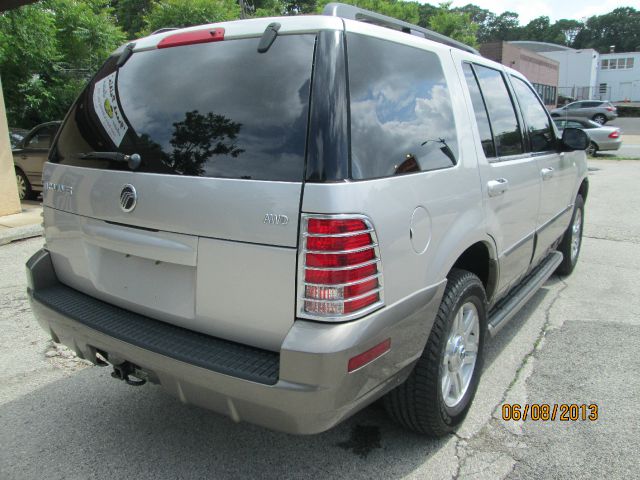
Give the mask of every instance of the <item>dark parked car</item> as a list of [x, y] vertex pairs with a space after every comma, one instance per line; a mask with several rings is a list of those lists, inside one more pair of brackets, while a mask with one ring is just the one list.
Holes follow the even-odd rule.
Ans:
[[47, 159], [49, 149], [52, 141], [60, 126], [61, 121], [55, 121], [42, 124], [35, 127], [14, 147], [12, 142], [12, 150], [19, 196], [21, 200], [33, 198], [42, 191], [42, 172], [44, 164]]
[[614, 119], [618, 116], [616, 107], [608, 101], [590, 100], [577, 101], [555, 109], [550, 112], [552, 117], [582, 117], [591, 119], [602, 125], [609, 121]]

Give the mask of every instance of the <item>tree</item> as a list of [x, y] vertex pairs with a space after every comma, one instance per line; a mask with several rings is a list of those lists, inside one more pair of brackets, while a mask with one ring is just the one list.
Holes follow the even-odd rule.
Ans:
[[418, 21], [418, 25], [424, 28], [428, 28], [430, 19], [438, 12], [439, 8], [436, 6], [428, 3], [418, 4], [418, 13], [419, 17]]
[[622, 7], [616, 9], [609, 13], [604, 15], [590, 17], [586, 22], [585, 27], [579, 31], [575, 38], [574, 44], [574, 48], [591, 48], [595, 49], [601, 53], [605, 53], [609, 51], [609, 47], [613, 45], [617, 51], [621, 52], [628, 51], [636, 51], [640, 46], [640, 12], [634, 8], [630, 7]]
[[219, 22], [240, 18], [240, 6], [235, 0], [157, 0], [151, 6], [150, 10], [144, 17], [144, 27], [143, 32], [147, 34], [159, 29], [169, 27], [181, 28], [195, 25]]
[[501, 14], [496, 16], [487, 22], [486, 33], [486, 37], [479, 39], [482, 43], [494, 41], [502, 41], [515, 40], [519, 38], [520, 34], [519, 15], [514, 12], [506, 11]]
[[494, 13], [486, 9], [484, 9], [472, 4], [468, 4], [462, 7], [453, 8], [454, 11], [469, 14], [470, 20], [478, 26], [476, 34], [478, 43], [485, 43], [489, 35], [489, 29], [492, 22], [495, 22], [496, 16]]
[[476, 33], [478, 29], [478, 25], [470, 21], [470, 14], [452, 10], [450, 8], [451, 2], [440, 3], [440, 8], [436, 14], [432, 16], [429, 22], [429, 28], [437, 32], [471, 46], [477, 46]]
[[554, 40], [548, 40], [554, 43], [558, 43], [569, 46], [573, 46], [576, 37], [581, 30], [585, 27], [584, 23], [576, 20], [562, 19], [555, 22], [552, 28], [554, 32]]
[[47, 0], [0, 14], [0, 67], [10, 126], [29, 128], [45, 121], [61, 119], [84, 84], [111, 52], [124, 41], [124, 35], [115, 24], [106, 0], [88, 0], [80, 2], [73, 0]]
[[[368, 10], [405, 21], [411, 23], [417, 24], [420, 19], [419, 10], [420, 5], [416, 2], [407, 2], [400, 0], [342, 0], [342, 3], [346, 3]], [[326, 4], [334, 0], [322, 0], [318, 5], [317, 11], [321, 12]]]
[[173, 170], [186, 175], [202, 176], [205, 172], [204, 165], [213, 155], [223, 155], [235, 158], [245, 151], [237, 147], [235, 141], [243, 125], [232, 121], [223, 115], [211, 113], [201, 114], [196, 110], [185, 113], [185, 119], [180, 122], [173, 123], [174, 130], [170, 143], [173, 148], [171, 155], [163, 160]]
[[152, 0], [112, 0], [111, 3], [116, 21], [119, 26], [126, 34], [128, 39], [135, 39], [144, 27], [144, 17], [149, 11], [152, 4]]
[[551, 24], [548, 16], [541, 16], [532, 20], [525, 26], [520, 29], [521, 34], [520, 39], [524, 40], [541, 41], [546, 41], [551, 29]]

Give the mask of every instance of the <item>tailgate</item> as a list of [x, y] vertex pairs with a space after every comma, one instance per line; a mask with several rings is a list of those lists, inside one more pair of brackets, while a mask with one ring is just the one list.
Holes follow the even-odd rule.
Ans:
[[[276, 351], [294, 321], [297, 235], [315, 34], [279, 36], [267, 53], [257, 53], [258, 37], [134, 52], [122, 66], [117, 57], [110, 58], [74, 104], [63, 126], [44, 171], [45, 236], [59, 280], [76, 289], [129, 310], [207, 334]], [[140, 165], [134, 168], [121, 159], [136, 153], [143, 159]]]

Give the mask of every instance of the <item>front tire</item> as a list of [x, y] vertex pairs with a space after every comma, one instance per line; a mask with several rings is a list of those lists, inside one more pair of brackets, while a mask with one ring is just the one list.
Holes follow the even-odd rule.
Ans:
[[559, 245], [558, 249], [563, 255], [563, 260], [557, 268], [556, 273], [565, 276], [570, 275], [573, 271], [577, 263], [581, 248], [584, 219], [584, 201], [581, 195], [577, 195], [576, 199], [570, 225], [565, 232]]
[[424, 350], [407, 380], [384, 397], [385, 408], [391, 417], [405, 428], [434, 437], [440, 437], [452, 432], [462, 423], [471, 405], [482, 370], [484, 341], [487, 327], [486, 314], [486, 297], [483, 285], [477, 276], [465, 270], [453, 269], [448, 276], [448, 283], [436, 318]]

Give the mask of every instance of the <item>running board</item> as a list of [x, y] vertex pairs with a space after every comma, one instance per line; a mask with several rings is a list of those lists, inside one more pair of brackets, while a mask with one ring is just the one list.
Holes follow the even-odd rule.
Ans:
[[557, 251], [553, 251], [546, 257], [544, 261], [525, 277], [521, 282], [508, 296], [501, 300], [490, 310], [488, 326], [489, 333], [493, 336], [513, 318], [517, 313], [530, 299], [554, 272], [563, 259], [563, 254]]

